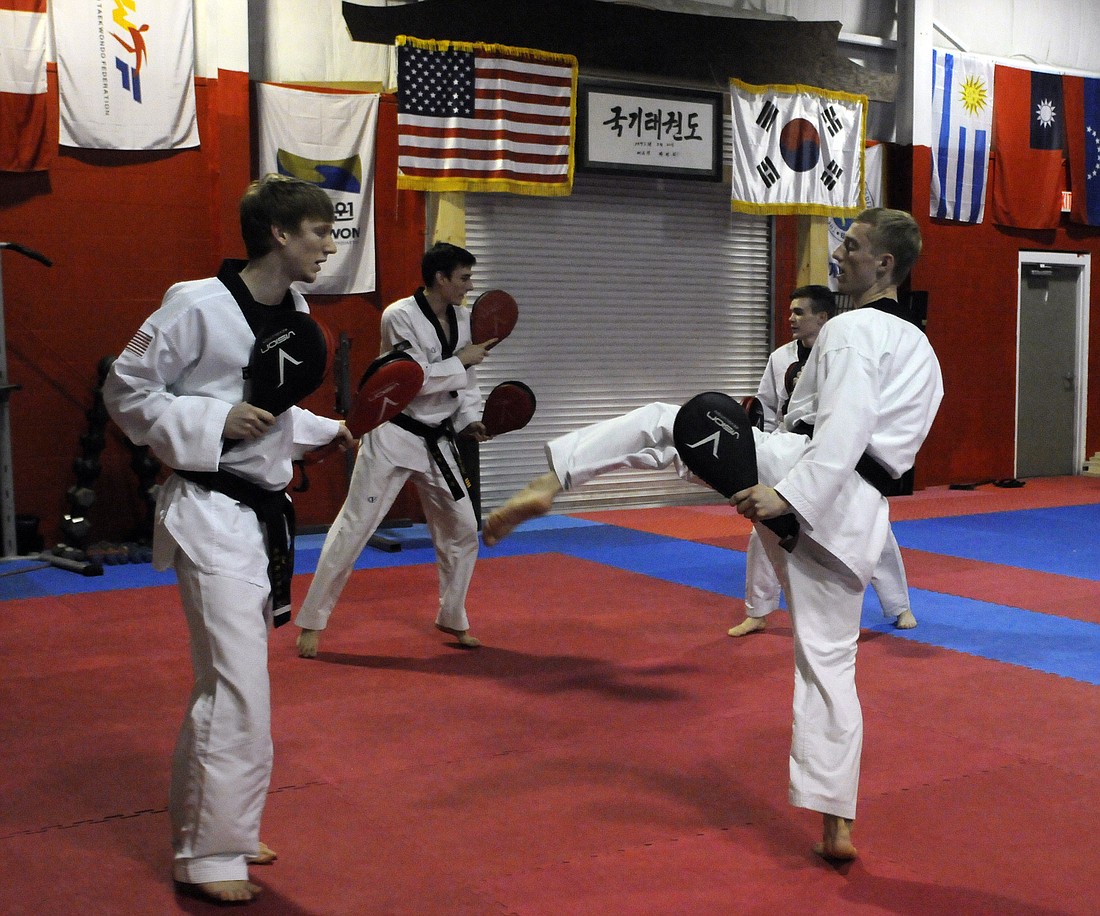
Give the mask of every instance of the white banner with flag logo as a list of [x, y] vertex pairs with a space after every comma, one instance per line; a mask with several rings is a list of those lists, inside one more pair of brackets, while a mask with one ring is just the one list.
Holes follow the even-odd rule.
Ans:
[[968, 56], [933, 49], [932, 124], [932, 166], [930, 204], [930, 215], [938, 218], [974, 223], [982, 222], [985, 208], [988, 166], [991, 149], [995, 63]]
[[86, 148], [132, 150], [159, 150], [199, 146], [194, 89], [193, 3], [188, 0], [52, 0], [50, 6], [56, 41], [60, 110], [60, 145]]
[[732, 205], [736, 211], [757, 214], [803, 214], [854, 217], [863, 207], [865, 122], [867, 97], [797, 85], [751, 85], [731, 79], [731, 101], [733, 134]]
[[376, 287], [374, 231], [374, 151], [379, 99], [378, 94], [316, 91], [261, 83], [256, 85], [260, 143], [259, 162], [261, 174], [276, 173], [292, 176], [315, 184], [327, 191], [335, 206], [334, 238], [339, 251], [328, 259], [316, 281], [302, 291], [314, 294], [339, 294], [372, 292]]
[[[883, 161], [884, 157], [884, 147], [878, 143], [868, 143], [865, 152], [865, 181], [863, 209], [884, 206], [885, 194]], [[828, 260], [829, 280], [829, 287], [836, 292], [836, 276], [839, 270], [837, 263], [832, 258], [832, 252], [843, 243], [848, 229], [853, 222], [852, 218], [845, 217], [839, 218], [835, 217], [828, 220], [828, 249], [826, 256]]]

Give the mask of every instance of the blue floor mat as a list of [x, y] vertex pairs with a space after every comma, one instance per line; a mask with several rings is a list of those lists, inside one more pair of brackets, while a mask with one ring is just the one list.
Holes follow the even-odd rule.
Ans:
[[892, 526], [900, 546], [941, 554], [1096, 581], [1100, 580], [1100, 537], [1095, 536], [1100, 527], [1100, 504], [1041, 509], [897, 522]]
[[881, 610], [873, 598], [865, 601], [862, 624], [865, 629], [887, 632], [900, 638], [1065, 677], [1100, 686], [1100, 626], [1092, 623], [978, 601], [973, 599], [911, 588], [911, 602], [919, 622], [916, 629], [899, 631], [881, 617]]
[[[912, 589], [913, 605], [920, 624], [915, 630], [898, 631], [884, 617], [871, 589], [864, 603], [863, 627], [902, 638], [1100, 685], [1100, 625], [934, 592]], [[1081, 506], [900, 522], [894, 526], [901, 546], [1095, 581], [1100, 579], [1100, 540], [1093, 535], [1100, 521], [1100, 506]], [[549, 516], [525, 524], [499, 546], [483, 549], [483, 559], [554, 552], [732, 598], [744, 598], [745, 553], [566, 516]], [[147, 563], [105, 567], [104, 577], [85, 577], [53, 568], [0, 577], [0, 600], [174, 584], [172, 572], [158, 573]], [[357, 570], [435, 563], [435, 556], [425, 531], [407, 530], [401, 539], [408, 545], [395, 552], [367, 548], [356, 563]], [[311, 534], [297, 539], [296, 573], [313, 573], [324, 537]], [[10, 561], [0, 567], [2, 572], [15, 572], [23, 561]]]

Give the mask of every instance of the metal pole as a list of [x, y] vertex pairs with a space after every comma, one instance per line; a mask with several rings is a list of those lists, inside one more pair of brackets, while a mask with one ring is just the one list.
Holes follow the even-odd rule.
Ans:
[[[9, 398], [12, 392], [18, 390], [21, 386], [11, 384], [8, 379], [8, 369], [6, 351], [6, 326], [4, 310], [2, 266], [0, 264], [0, 533], [0, 546], [4, 558], [17, 556], [16, 515], [15, 511]], [[0, 241], [0, 255], [3, 249], [10, 249], [49, 266], [53, 263], [41, 254], [16, 243]]]
[[13, 387], [8, 384], [3, 293], [2, 263], [0, 263], [0, 533], [2, 533], [2, 551], [4, 559], [17, 555], [17, 543], [16, 539], [9, 399]]

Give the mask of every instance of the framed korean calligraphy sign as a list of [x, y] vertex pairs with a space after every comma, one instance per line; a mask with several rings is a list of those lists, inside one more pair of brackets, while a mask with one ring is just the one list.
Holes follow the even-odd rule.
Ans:
[[576, 155], [577, 167], [583, 170], [616, 174], [644, 174], [714, 181], [722, 179], [722, 95], [700, 90], [582, 81], [578, 93], [578, 137]]

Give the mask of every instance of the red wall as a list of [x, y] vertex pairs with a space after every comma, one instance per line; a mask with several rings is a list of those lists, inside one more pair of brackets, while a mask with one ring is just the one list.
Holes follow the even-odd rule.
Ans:
[[[1018, 255], [1021, 250], [1089, 252], [1093, 258], [1090, 316], [1086, 458], [1100, 448], [1100, 258], [1100, 229], [1070, 224], [1066, 217], [1058, 230], [1038, 231], [1009, 229], [987, 221], [974, 226], [929, 218], [930, 149], [887, 147], [887, 205], [911, 211], [922, 228], [924, 248], [910, 279], [911, 289], [929, 293], [927, 333], [940, 359], [946, 393], [937, 418], [916, 463], [916, 488], [1014, 476]], [[776, 342], [790, 340], [786, 319], [788, 294], [797, 284], [797, 218], [780, 216], [776, 220]]]
[[[2, 256], [10, 381], [23, 386], [11, 399], [16, 512], [38, 516], [48, 544], [54, 543], [85, 430], [100, 358], [116, 354], [173, 282], [212, 274], [224, 256], [243, 256], [236, 221], [236, 201], [250, 177], [251, 148], [248, 82], [243, 74], [222, 72], [218, 79], [196, 83], [201, 149], [158, 153], [61, 150], [48, 172], [25, 175], [0, 173], [0, 238], [39, 250], [55, 261], [50, 269], [8, 252]], [[928, 333], [943, 366], [947, 396], [917, 465], [917, 487], [1013, 475], [1017, 252], [1023, 249], [1091, 252], [1100, 278], [1100, 230], [1069, 226], [1046, 232], [1011, 230], [985, 223], [973, 227], [928, 219], [929, 150], [892, 147], [888, 161], [889, 205], [912, 210], [924, 231], [925, 249], [912, 277], [912, 287], [929, 294]], [[353, 378], [377, 352], [380, 308], [418, 286], [425, 231], [422, 194], [396, 191], [396, 107], [393, 97], [383, 97], [379, 120], [376, 171], [376, 236], [379, 288], [373, 295], [310, 298], [316, 314], [335, 332], [351, 335]], [[139, 525], [144, 510], [121, 438], [112, 427], [92, 508], [93, 540], [121, 540]], [[346, 492], [343, 460], [332, 458], [310, 472], [310, 489], [295, 498], [303, 526], [328, 524]], [[797, 278], [797, 224], [794, 218], [777, 218], [775, 276], [777, 341], [787, 340], [786, 299]], [[1094, 287], [1092, 294], [1087, 455], [1100, 450], [1100, 307]], [[306, 405], [327, 415], [332, 413], [332, 390], [325, 387]], [[50, 74], [52, 142], [56, 143], [56, 79]], [[416, 504], [406, 493], [393, 515], [417, 516]]]
[[[65, 490], [76, 482], [73, 461], [82, 454], [81, 435], [87, 431], [99, 360], [117, 354], [173, 282], [212, 275], [224, 257], [243, 257], [235, 204], [252, 176], [248, 80], [244, 74], [223, 71], [217, 80], [197, 80], [196, 98], [202, 147], [192, 150], [152, 153], [61, 149], [48, 172], [25, 174], [0, 173], [0, 240], [19, 242], [53, 259], [52, 269], [7, 251], [2, 255], [9, 380], [23, 387], [10, 398], [16, 513], [38, 516], [48, 546], [60, 540], [59, 521], [68, 507]], [[344, 330], [352, 337], [352, 365], [355, 378], [378, 352], [380, 306], [408, 293], [419, 283], [419, 263], [424, 243], [424, 211], [422, 194], [396, 191], [396, 105], [384, 96], [380, 111], [376, 187], [376, 239], [379, 291], [370, 295], [309, 297], [316, 313], [337, 335]], [[123, 540], [140, 527], [144, 508], [121, 435], [111, 424], [91, 510], [92, 540]], [[328, 524], [346, 492], [343, 461], [334, 457], [310, 472], [311, 489], [295, 498], [301, 525]], [[325, 386], [306, 405], [331, 416], [334, 391]], [[52, 143], [57, 144], [57, 88], [52, 66], [50, 76]]]
[[928, 215], [930, 149], [920, 146], [904, 153], [911, 156], [911, 207], [924, 235], [924, 249], [911, 278], [912, 289], [928, 291], [928, 336], [941, 360], [946, 394], [932, 431], [918, 459], [918, 486], [1013, 476], [1014, 462], [1018, 274], [1018, 253], [1023, 250], [1086, 252], [1092, 255], [1092, 287], [1089, 292], [1090, 312], [1086, 457], [1100, 448], [1100, 303], [1096, 287], [1100, 279], [1100, 228], [1071, 225], [1064, 215], [1059, 229], [1040, 231], [1010, 229], [985, 222], [974, 226], [931, 219]]

